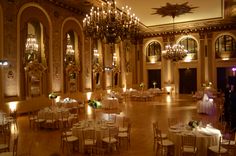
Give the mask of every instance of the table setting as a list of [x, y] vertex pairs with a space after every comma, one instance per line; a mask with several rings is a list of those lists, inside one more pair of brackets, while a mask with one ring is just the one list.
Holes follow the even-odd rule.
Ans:
[[221, 137], [221, 133], [220, 131], [209, 124], [203, 125], [202, 122], [191, 120], [188, 124], [180, 123], [177, 124], [169, 127], [168, 134], [168, 138], [175, 143], [175, 155], [177, 156], [181, 155], [180, 146], [181, 148], [181, 136], [186, 135], [195, 135], [196, 137], [196, 145], [198, 149], [198, 151], [197, 155], [207, 155], [207, 150], [209, 146], [217, 145], [219, 140], [220, 135]]
[[87, 120], [82, 120], [77, 123], [73, 124], [72, 131], [72, 135], [78, 137], [79, 139], [79, 146], [80, 152], [83, 152], [83, 143], [82, 145], [83, 137], [83, 130], [89, 129], [93, 129], [95, 130], [95, 134], [97, 143], [101, 142], [103, 136], [108, 134], [109, 128], [113, 127], [117, 127], [118, 128], [116, 124], [114, 123], [109, 123], [108, 121], [104, 120], [97, 120], [89, 119]]

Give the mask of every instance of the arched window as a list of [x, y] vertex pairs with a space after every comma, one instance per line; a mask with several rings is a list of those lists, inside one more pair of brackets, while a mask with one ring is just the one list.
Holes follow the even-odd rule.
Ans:
[[235, 40], [232, 36], [228, 35], [225, 35], [218, 37], [215, 43], [215, 46], [216, 58], [228, 59], [234, 57], [236, 57], [235, 50], [236, 52], [236, 44]]
[[152, 63], [154, 63], [158, 61], [161, 61], [161, 46], [158, 42], [154, 41], [150, 43], [149, 43], [146, 50], [146, 54], [147, 58], [146, 61]]
[[188, 50], [188, 53], [186, 58], [188, 58], [192, 60], [196, 60], [197, 59], [197, 55], [198, 49], [196, 40], [194, 40], [194, 39], [190, 37], [186, 37], [179, 41], [179, 44], [183, 45], [186, 50]]

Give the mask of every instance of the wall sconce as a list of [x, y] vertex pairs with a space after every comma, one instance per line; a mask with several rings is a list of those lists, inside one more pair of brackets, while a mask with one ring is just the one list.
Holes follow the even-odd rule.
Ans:
[[112, 65], [115, 66], [117, 65], [117, 56], [115, 52], [113, 55], [113, 60]]
[[0, 60], [0, 66], [7, 66], [9, 64], [7, 60]]
[[99, 63], [99, 54], [97, 49], [94, 49], [93, 51], [94, 59], [94, 63]]

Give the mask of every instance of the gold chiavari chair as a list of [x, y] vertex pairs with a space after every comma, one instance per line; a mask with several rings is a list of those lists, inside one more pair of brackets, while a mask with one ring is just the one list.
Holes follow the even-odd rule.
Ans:
[[82, 130], [83, 138], [83, 143], [84, 153], [89, 152], [91, 155], [93, 147], [97, 146], [96, 145], [95, 130], [94, 128], [86, 128]]
[[181, 154], [184, 156], [184, 154], [188, 154], [188, 155], [190, 154], [196, 156], [198, 150], [196, 144], [196, 136], [194, 135], [182, 135], [181, 138]]
[[166, 156], [174, 155], [174, 143], [168, 139], [164, 139], [164, 141], [161, 136], [162, 132], [160, 131], [162, 130], [156, 129], [157, 138], [157, 142], [158, 146], [157, 144], [156, 154], [157, 156], [159, 149], [161, 153], [161, 155], [168, 155]]

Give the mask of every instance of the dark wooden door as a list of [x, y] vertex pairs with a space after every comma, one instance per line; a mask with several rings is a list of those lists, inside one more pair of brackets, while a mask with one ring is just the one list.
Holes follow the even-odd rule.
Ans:
[[184, 94], [189, 94], [194, 93], [197, 89], [197, 75], [196, 68], [188, 68], [186, 69], [179, 69], [179, 93]]
[[223, 91], [225, 90], [227, 82], [226, 68], [217, 68], [217, 89]]
[[153, 82], [156, 82], [156, 88], [160, 88], [161, 90], [161, 70], [159, 69], [155, 69], [153, 70], [148, 70], [148, 88], [153, 88], [154, 86], [153, 87]]

